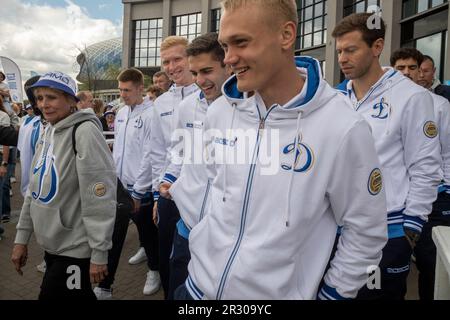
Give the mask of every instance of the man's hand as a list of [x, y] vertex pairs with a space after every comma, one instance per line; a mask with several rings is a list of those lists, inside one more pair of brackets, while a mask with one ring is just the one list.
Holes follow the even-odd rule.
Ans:
[[94, 284], [94, 283], [98, 283], [104, 280], [105, 276], [109, 275], [108, 274], [108, 272], [107, 265], [99, 265], [91, 263], [89, 272], [90, 274], [90, 282]]
[[135, 214], [137, 214], [139, 212], [141, 205], [141, 200], [140, 200], [133, 198], [134, 207], [133, 212]]
[[153, 221], [156, 226], [158, 226], [158, 218], [157, 205], [157, 201], [154, 202], [154, 203], [152, 215], [153, 217]]
[[405, 235], [405, 236], [411, 247], [414, 251], [414, 249], [420, 237], [420, 233], [414, 231], [410, 229], [404, 229]]
[[11, 259], [12, 263], [14, 264], [15, 268], [19, 275], [23, 276], [23, 271], [20, 269], [26, 265], [28, 255], [27, 252], [27, 245], [19, 244], [15, 244], [13, 248]]
[[170, 194], [169, 190], [171, 186], [171, 183], [166, 182], [162, 182], [159, 187], [160, 196], [162, 196], [167, 199], [171, 199], [172, 198]]
[[7, 167], [3, 166], [0, 166], [0, 177], [6, 177], [7, 171]]

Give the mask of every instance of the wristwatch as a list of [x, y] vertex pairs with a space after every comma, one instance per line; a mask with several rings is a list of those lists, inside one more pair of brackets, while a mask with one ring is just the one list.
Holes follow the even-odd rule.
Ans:
[[8, 162], [4, 161], [2, 161], [1, 164], [1, 166], [6, 167], [8, 166]]

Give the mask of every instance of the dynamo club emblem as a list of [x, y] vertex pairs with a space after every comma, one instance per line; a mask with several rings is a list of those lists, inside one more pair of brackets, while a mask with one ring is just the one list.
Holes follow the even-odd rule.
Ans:
[[[302, 138], [300, 135], [297, 144], [297, 148], [295, 148], [295, 143], [290, 144], [283, 148], [283, 154], [287, 156], [288, 155], [293, 155], [295, 151], [295, 159], [293, 165], [291, 160], [289, 163], [282, 163], [281, 168], [288, 171], [294, 170], [292, 171], [296, 172], [300, 172], [298, 173], [306, 172], [311, 169], [314, 163], [315, 157], [314, 159], [314, 154], [311, 148], [306, 144], [302, 142]], [[292, 157], [288, 157], [288, 159], [292, 159]], [[291, 167], [294, 166], [294, 168]]]
[[[37, 190], [33, 190], [31, 193], [33, 199], [38, 200], [43, 203], [46, 204], [50, 203], [56, 197], [58, 190], [59, 179], [57, 173], [55, 163], [55, 159], [54, 155], [47, 156], [49, 146], [47, 146], [45, 151], [43, 155], [36, 165], [33, 169], [33, 176], [38, 178], [38, 183]], [[44, 191], [44, 179], [46, 187]]]
[[373, 108], [375, 110], [375, 114], [372, 115], [372, 118], [382, 119], [386, 119], [388, 116], [389, 109], [390, 107], [388, 103], [386, 102], [384, 98], [382, 98], [380, 102], [374, 105]]

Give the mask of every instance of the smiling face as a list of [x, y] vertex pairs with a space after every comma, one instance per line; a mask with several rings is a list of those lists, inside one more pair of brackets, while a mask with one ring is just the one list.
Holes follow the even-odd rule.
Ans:
[[66, 96], [62, 91], [44, 87], [39, 88], [35, 89], [34, 94], [36, 98], [37, 103], [43, 114], [46, 120], [53, 125], [66, 118], [72, 113], [71, 109], [75, 106], [75, 101]]
[[272, 26], [263, 22], [268, 20], [269, 14], [266, 8], [253, 4], [247, 5], [230, 11], [226, 9], [221, 17], [219, 36], [219, 41], [224, 49], [225, 53], [224, 63], [230, 66], [232, 71], [236, 74], [238, 89], [242, 92], [248, 92], [257, 90], [261, 92], [266, 90], [272, 85], [274, 80], [279, 76], [280, 68], [279, 63], [286, 59], [283, 49], [281, 45], [279, 28]]
[[198, 55], [189, 57], [189, 62], [190, 70], [193, 76], [196, 83], [202, 91], [208, 101], [212, 101], [221, 95], [221, 90], [222, 86], [225, 81], [229, 76], [225, 67], [222, 63], [214, 59], [212, 53], [203, 53]]
[[161, 51], [161, 59], [163, 68], [166, 73], [169, 77], [176, 85], [181, 86], [186, 86], [192, 84], [192, 76], [189, 70], [188, 59], [186, 54], [186, 50], [185, 46], [181, 45], [176, 45]]
[[362, 78], [370, 71], [373, 64], [378, 61], [378, 58], [382, 51], [384, 43], [384, 40], [380, 39], [375, 42], [371, 48], [363, 39], [362, 32], [358, 31], [353, 31], [336, 38], [336, 48], [338, 56], [338, 61], [341, 69], [347, 79], [352, 80]]

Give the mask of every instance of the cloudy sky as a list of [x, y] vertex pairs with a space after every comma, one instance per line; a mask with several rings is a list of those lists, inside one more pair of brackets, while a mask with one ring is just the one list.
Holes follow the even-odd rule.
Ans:
[[29, 79], [31, 70], [40, 73], [52, 70], [58, 70], [76, 77], [77, 71], [75, 59], [79, 53], [79, 49], [83, 49], [93, 43], [122, 36], [122, 23], [123, 5], [121, 0], [1, 0], [0, 19], [0, 56], [5, 56], [14, 60], [22, 71], [23, 80]]

